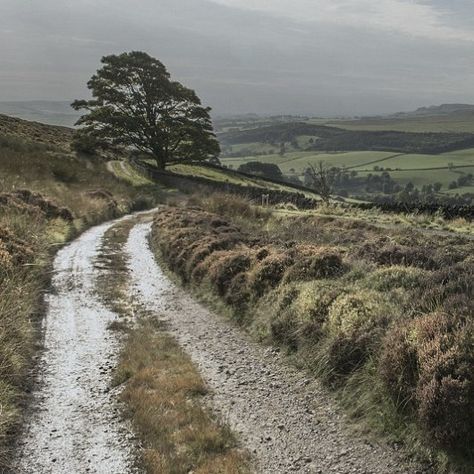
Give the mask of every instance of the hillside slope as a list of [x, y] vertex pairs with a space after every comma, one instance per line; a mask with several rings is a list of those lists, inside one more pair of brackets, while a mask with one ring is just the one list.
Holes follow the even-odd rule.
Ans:
[[31, 382], [29, 371], [37, 349], [43, 304], [42, 297], [51, 277], [50, 268], [55, 252], [67, 241], [92, 225], [138, 208], [149, 207], [161, 197], [161, 191], [155, 186], [131, 186], [113, 176], [100, 158], [77, 155], [70, 150], [71, 129], [51, 126], [0, 115], [0, 408], [0, 472], [7, 462], [10, 437], [21, 418], [19, 408], [23, 402]]

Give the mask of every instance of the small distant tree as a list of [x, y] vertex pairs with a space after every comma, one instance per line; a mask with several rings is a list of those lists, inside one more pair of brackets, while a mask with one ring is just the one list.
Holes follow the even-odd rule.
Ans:
[[412, 192], [414, 190], [414, 186], [412, 182], [411, 181], [406, 184], [405, 189], [408, 192]]
[[433, 184], [433, 187], [434, 191], [438, 193], [442, 188], [442, 184], [443, 183], [437, 182]]
[[109, 146], [118, 146], [140, 151], [153, 157], [159, 169], [164, 169], [166, 165], [176, 162], [200, 160], [205, 160], [218, 155], [220, 148], [214, 133], [210, 115], [210, 108], [202, 106], [200, 100], [194, 91], [171, 79], [169, 73], [161, 62], [145, 53], [133, 52], [107, 56], [102, 58], [103, 67], [90, 79], [87, 85], [92, 94], [92, 100], [77, 100], [71, 105], [74, 109], [88, 111], [78, 120], [77, 125], [81, 126], [79, 133], [83, 136], [88, 136]]
[[310, 186], [316, 193], [320, 195], [321, 199], [327, 204], [329, 203], [332, 191], [332, 176], [330, 170], [325, 167], [324, 162], [319, 161], [317, 165], [309, 164], [305, 174], [307, 175]]

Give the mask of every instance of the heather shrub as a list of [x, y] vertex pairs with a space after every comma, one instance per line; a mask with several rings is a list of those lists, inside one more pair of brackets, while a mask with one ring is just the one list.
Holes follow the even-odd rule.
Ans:
[[[472, 302], [474, 299], [474, 265], [464, 262], [429, 273], [421, 280], [419, 289], [415, 304], [418, 311], [426, 313], [444, 309], [448, 311], [452, 311], [451, 304], [457, 304], [466, 298]], [[468, 304], [470, 305], [472, 311], [472, 304]]]
[[329, 309], [327, 323], [326, 327], [330, 334], [350, 337], [358, 333], [363, 333], [368, 332], [377, 327], [385, 325], [391, 318], [393, 314], [393, 310], [380, 293], [368, 290], [361, 290], [341, 295], [334, 301]]
[[264, 219], [270, 217], [271, 213], [270, 211], [258, 206], [253, 205], [251, 201], [242, 197], [236, 195], [224, 193], [213, 193], [208, 196], [198, 199], [202, 206], [210, 212], [224, 216], [240, 219]]
[[273, 317], [270, 321], [270, 334], [273, 341], [286, 346], [291, 350], [296, 350], [298, 347], [298, 338], [297, 334], [298, 330], [298, 321], [296, 320], [295, 313], [290, 308], [286, 308]]
[[380, 362], [380, 373], [389, 394], [402, 407], [410, 407], [416, 415], [420, 424], [430, 438], [442, 446], [452, 448], [467, 446], [473, 441], [474, 425], [474, 382], [473, 378], [474, 356], [474, 326], [471, 320], [467, 321], [463, 318], [445, 313], [433, 313], [413, 320], [405, 327], [399, 326], [387, 334]]
[[233, 278], [240, 273], [247, 271], [250, 267], [252, 260], [252, 256], [248, 248], [233, 249], [235, 250], [213, 252], [212, 257], [212, 263], [210, 264], [207, 272], [209, 279], [214, 286], [219, 296], [224, 296], [228, 291]]
[[333, 281], [328, 281], [322, 280], [308, 282], [302, 285], [300, 292], [292, 307], [299, 327], [298, 332], [305, 338], [309, 338], [313, 340], [319, 339], [322, 334], [322, 328], [328, 317], [329, 309], [334, 301], [345, 291], [341, 285]]
[[340, 382], [343, 377], [358, 368], [367, 358], [370, 354], [375, 353], [381, 338], [390, 320], [396, 316], [396, 310], [383, 298], [382, 294], [368, 290], [353, 290], [351, 292], [342, 294], [336, 298], [329, 308], [326, 322], [324, 326], [326, 334], [326, 353], [324, 362], [326, 366], [324, 372], [327, 380], [332, 384]]
[[438, 265], [432, 257], [429, 249], [418, 246], [404, 246], [391, 244], [384, 247], [376, 253], [375, 258], [377, 263], [383, 265], [401, 265], [417, 267], [425, 269], [434, 269], [438, 267]]
[[233, 307], [238, 311], [244, 311], [251, 298], [252, 294], [249, 284], [249, 276], [248, 272], [243, 272], [236, 275], [231, 281], [227, 292], [224, 296], [225, 302]]
[[264, 258], [253, 267], [250, 272], [250, 279], [249, 283], [256, 297], [260, 297], [266, 292], [277, 286], [281, 281], [285, 272], [294, 262], [293, 258], [286, 252], [275, 250]]
[[433, 250], [414, 243], [410, 245], [403, 245], [394, 243], [389, 237], [381, 237], [373, 241], [367, 242], [360, 246], [355, 253], [359, 258], [363, 258], [374, 262], [379, 265], [388, 265], [392, 266], [397, 265], [422, 268], [427, 270], [438, 268], [439, 264], [433, 259]]
[[378, 291], [387, 291], [398, 288], [401, 288], [405, 290], [413, 290], [419, 287], [422, 281], [426, 276], [427, 272], [416, 267], [409, 267], [398, 265], [387, 267], [379, 268], [370, 274], [366, 279], [367, 286]]
[[272, 292], [268, 295], [268, 300], [275, 303], [276, 311], [280, 312], [286, 309], [292, 305], [297, 299], [300, 293], [300, 285], [297, 283], [293, 284], [288, 284], [282, 285], [276, 290]]
[[233, 248], [239, 240], [230, 235], [212, 235], [202, 239], [197, 242], [192, 251], [185, 254], [187, 258], [182, 258], [182, 262], [184, 265], [184, 271], [183, 276], [185, 279], [189, 279], [195, 267], [211, 254], [217, 251], [225, 250]]
[[333, 248], [319, 247], [311, 245], [297, 245], [292, 251], [292, 255], [294, 259], [294, 264], [285, 272], [284, 281], [292, 282], [293, 281], [306, 281], [319, 278], [327, 278], [336, 276], [343, 273], [344, 267], [340, 251]]
[[0, 240], [0, 278], [13, 268], [13, 260], [9, 252], [8, 251], [4, 242]]

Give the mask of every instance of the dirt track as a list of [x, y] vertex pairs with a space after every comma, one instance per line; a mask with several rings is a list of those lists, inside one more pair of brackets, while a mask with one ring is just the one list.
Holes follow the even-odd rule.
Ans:
[[32, 396], [31, 416], [28, 422], [17, 453], [18, 463], [11, 471], [16, 474], [78, 473], [118, 474], [133, 472], [133, 446], [127, 426], [121, 422], [116, 402], [117, 394], [109, 389], [111, 371], [120, 347], [113, 331], [108, 330], [108, 325], [117, 317], [102, 305], [95, 293], [95, 279], [98, 271], [94, 266], [103, 235], [112, 224], [106, 224], [91, 229], [58, 253], [54, 263], [53, 289], [47, 297], [48, 309], [44, 322], [44, 349], [38, 370], [40, 376]]
[[[125, 250], [130, 258], [131, 297], [167, 323], [170, 331], [190, 355], [199, 368], [212, 393], [208, 401], [210, 406], [239, 436], [243, 446], [253, 454], [256, 471], [264, 473], [409, 473], [424, 472], [416, 466], [409, 464], [394, 450], [355, 438], [347, 431], [344, 420], [319, 384], [287, 365], [276, 351], [253, 343], [239, 330], [223, 319], [213, 314], [196, 302], [167, 278], [156, 263], [148, 245], [150, 222], [142, 222], [132, 228]], [[45, 348], [39, 368], [42, 375], [33, 394], [32, 416], [27, 425], [18, 454], [19, 463], [13, 472], [33, 474], [60, 473], [77, 473], [126, 474], [135, 472], [133, 436], [117, 414], [117, 393], [109, 391], [110, 371], [115, 363], [120, 344], [113, 332], [106, 328], [117, 317], [100, 303], [95, 291], [95, 280], [98, 270], [94, 266], [104, 233], [112, 224], [107, 224], [92, 229], [58, 253], [55, 263], [54, 291], [48, 296], [49, 308], [45, 323]]]

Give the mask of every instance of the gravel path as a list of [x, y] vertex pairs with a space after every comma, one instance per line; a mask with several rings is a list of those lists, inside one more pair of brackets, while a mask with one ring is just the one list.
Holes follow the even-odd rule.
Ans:
[[128, 430], [117, 415], [117, 392], [109, 390], [110, 370], [114, 366], [119, 350], [119, 344], [113, 331], [106, 329], [117, 316], [105, 308], [96, 295], [94, 288], [97, 271], [93, 266], [104, 234], [113, 223], [109, 223], [91, 229], [58, 253], [54, 263], [53, 289], [47, 297], [48, 311], [44, 321], [44, 349], [38, 369], [40, 376], [32, 397], [32, 413], [17, 451], [18, 465], [14, 468], [13, 473], [43, 474], [50, 473], [67, 474], [91, 473], [104, 474], [125, 474], [133, 472], [133, 447]]
[[354, 437], [344, 427], [344, 419], [335, 409], [328, 396], [316, 381], [307, 379], [303, 373], [288, 367], [275, 351], [253, 343], [239, 330], [201, 306], [168, 279], [156, 264], [148, 244], [148, 238], [151, 228], [151, 223], [141, 223], [132, 228], [126, 247], [130, 260], [129, 265], [134, 296], [168, 323], [170, 330], [198, 366], [213, 394], [210, 402], [212, 406], [241, 438], [243, 445], [254, 455], [258, 472], [269, 473], [307, 472], [312, 473], [415, 473], [424, 471], [405, 462], [400, 454], [385, 446], [374, 445]]

